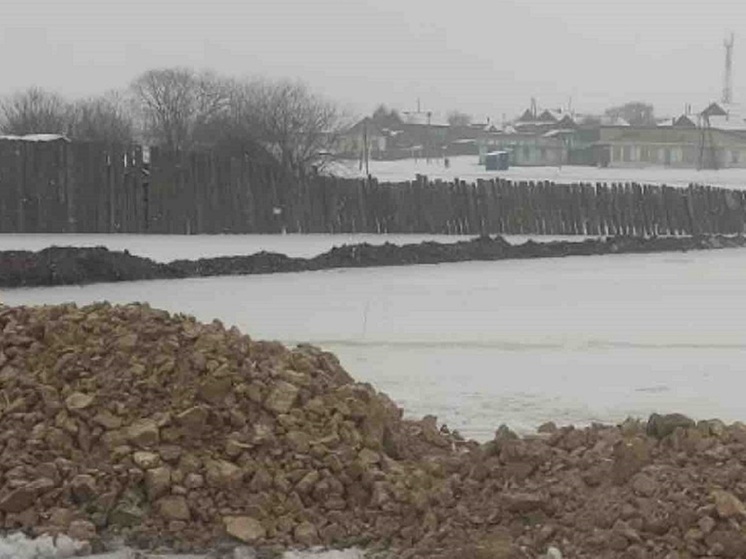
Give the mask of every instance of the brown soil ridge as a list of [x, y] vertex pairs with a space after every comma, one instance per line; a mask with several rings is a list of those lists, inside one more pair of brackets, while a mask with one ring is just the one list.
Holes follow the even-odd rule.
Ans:
[[337, 247], [312, 258], [290, 257], [284, 254], [261, 252], [250, 255], [217, 257], [159, 263], [147, 258], [101, 247], [50, 247], [37, 252], [25, 251], [0, 251], [0, 288], [88, 284], [93, 283], [217, 276], [281, 273], [344, 268], [354, 268], [518, 259], [689, 251], [745, 247], [746, 237], [717, 235], [690, 237], [612, 237], [579, 241], [527, 242], [513, 245], [500, 236], [485, 236], [453, 243], [426, 242], [402, 245], [386, 244], [381, 245], [359, 244]]

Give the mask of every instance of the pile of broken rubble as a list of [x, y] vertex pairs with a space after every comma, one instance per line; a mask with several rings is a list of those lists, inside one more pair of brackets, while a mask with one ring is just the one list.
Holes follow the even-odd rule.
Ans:
[[306, 345], [291, 350], [277, 343], [255, 341], [217, 322], [202, 325], [191, 317], [154, 310], [145, 305], [114, 306], [99, 304], [81, 308], [70, 305], [27, 308], [0, 307], [0, 528], [32, 534], [67, 535], [101, 550], [117, 537], [144, 549], [209, 550], [234, 541], [269, 550], [318, 546], [362, 546], [400, 558], [464, 557], [497, 559], [549, 557], [600, 558], [746, 557], [746, 425], [692, 420], [678, 415], [654, 416], [646, 423], [630, 420], [616, 427], [561, 428], [544, 424], [535, 436], [519, 438], [503, 426], [487, 444], [468, 442], [437, 428], [435, 418], [407, 422], [394, 403], [369, 385], [355, 383], [333, 355]]

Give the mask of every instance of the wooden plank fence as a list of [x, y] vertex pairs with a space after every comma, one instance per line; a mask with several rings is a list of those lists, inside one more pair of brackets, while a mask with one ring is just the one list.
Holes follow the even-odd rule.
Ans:
[[481, 178], [475, 182], [434, 180], [419, 175], [414, 181], [393, 184], [319, 176], [305, 181], [290, 180], [276, 169], [245, 158], [210, 152], [176, 153], [152, 148], [148, 164], [140, 147], [59, 141], [39, 142], [0, 140], [0, 233], [151, 233], [174, 234], [222, 233], [355, 233], [512, 234], [569, 235], [641, 235], [738, 234], [744, 231], [746, 192], [698, 185], [683, 189], [658, 185], [586, 183], [562, 184]]

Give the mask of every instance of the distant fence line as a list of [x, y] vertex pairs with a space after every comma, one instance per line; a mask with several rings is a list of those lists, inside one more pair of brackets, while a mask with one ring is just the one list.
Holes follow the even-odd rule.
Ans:
[[289, 179], [274, 168], [243, 158], [215, 152], [175, 153], [153, 148], [146, 166], [141, 148], [88, 143], [0, 140], [0, 233], [155, 233], [176, 234], [219, 233], [401, 233], [595, 235], [669, 235], [715, 233], [730, 234], [743, 232], [746, 196], [742, 191], [700, 186], [680, 188], [634, 184], [562, 184], [494, 179], [467, 183], [463, 181], [429, 181], [423, 176], [412, 182], [390, 184], [367, 180], [314, 177], [300, 182]]

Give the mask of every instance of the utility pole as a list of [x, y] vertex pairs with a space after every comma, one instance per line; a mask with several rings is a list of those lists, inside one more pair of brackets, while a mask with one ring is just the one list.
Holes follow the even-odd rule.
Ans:
[[724, 41], [725, 51], [725, 68], [723, 90], [721, 99], [723, 104], [728, 105], [733, 102], [733, 59], [734, 35], [732, 32], [729, 37]]
[[430, 161], [430, 153], [432, 146], [432, 141], [431, 122], [432, 112], [428, 110], [427, 115], [427, 139], [426, 154], [427, 158], [426, 161], [429, 165]]

